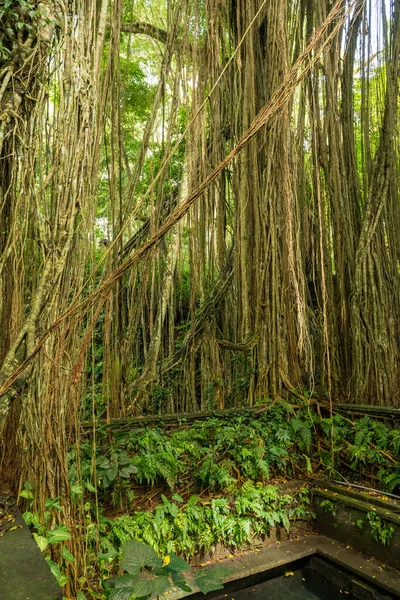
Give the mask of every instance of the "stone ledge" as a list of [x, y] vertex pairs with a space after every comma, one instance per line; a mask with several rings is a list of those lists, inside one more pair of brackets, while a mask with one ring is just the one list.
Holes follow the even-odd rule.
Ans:
[[396, 597], [400, 598], [400, 571], [380, 561], [372, 556], [367, 555], [341, 543], [324, 536], [317, 536], [315, 547], [317, 554], [331, 561], [341, 568], [345, 569], [362, 578], [370, 583], [383, 589]]
[[[396, 598], [400, 598], [400, 571], [393, 568], [372, 557], [361, 553], [343, 544], [325, 536], [317, 534], [309, 534], [295, 540], [290, 540], [275, 544], [249, 552], [237, 554], [231, 558], [209, 563], [206, 567], [211, 568], [216, 565], [223, 566], [233, 571], [225, 580], [226, 584], [236, 581], [252, 578], [252, 581], [266, 571], [278, 574], [285, 571], [285, 566], [296, 562], [298, 567], [313, 556], [320, 556], [330, 561], [340, 568], [356, 575], [367, 582], [382, 589]], [[175, 588], [167, 593], [166, 597], [170, 600], [176, 600], [186, 597], [195, 600], [200, 597], [204, 598], [190, 581], [196, 576], [192, 573], [186, 577], [192, 592], [188, 594]], [[224, 589], [209, 595], [215, 597], [224, 595]], [[254, 585], [250, 581], [248, 585]]]
[[0, 489], [0, 512], [13, 516], [12, 527], [18, 527], [14, 530], [7, 529], [4, 525], [0, 530], [3, 534], [0, 538], [0, 600], [61, 600], [62, 592], [43, 557], [41, 552], [33, 538], [29, 529], [25, 523], [13, 497], [4, 489]]
[[[386, 505], [386, 509], [375, 504], [373, 496], [369, 502], [365, 502], [363, 498], [354, 498], [354, 492], [351, 497], [346, 495], [346, 491], [342, 494], [319, 488], [313, 491], [313, 506], [316, 517], [315, 523], [317, 529], [321, 534], [345, 544], [350, 543], [353, 548], [370, 556], [374, 556], [379, 560], [396, 568], [400, 568], [400, 514], [390, 511], [390, 505]], [[385, 546], [373, 536], [373, 531], [367, 517], [368, 513], [373, 513], [381, 519], [383, 524], [393, 528], [393, 533]], [[329, 500], [332, 506], [323, 506], [324, 500]]]

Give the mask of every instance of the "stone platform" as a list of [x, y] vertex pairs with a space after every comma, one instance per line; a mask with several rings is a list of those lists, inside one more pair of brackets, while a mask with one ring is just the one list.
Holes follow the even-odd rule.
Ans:
[[[262, 573], [268, 571], [270, 576], [278, 576], [305, 563], [314, 557], [321, 557], [352, 575], [365, 581], [367, 589], [369, 584], [374, 588], [379, 587], [382, 594], [376, 598], [400, 598], [400, 571], [370, 556], [325, 536], [317, 534], [308, 534], [296, 539], [279, 542], [247, 552], [236, 554], [230, 558], [208, 564], [211, 567], [217, 564], [231, 570], [231, 574], [225, 579], [224, 589], [206, 596], [216, 598], [223, 597], [232, 598], [239, 582], [245, 587], [262, 580]], [[204, 597], [190, 583], [195, 574], [188, 574], [187, 579], [188, 584], [193, 590], [191, 595], [176, 589], [166, 595], [171, 600], [186, 597], [190, 600], [199, 600]], [[375, 598], [366, 594], [365, 598]]]
[[0, 600], [62, 600], [62, 591], [50, 570], [22, 517], [14, 499], [7, 489], [1, 487], [0, 492]]

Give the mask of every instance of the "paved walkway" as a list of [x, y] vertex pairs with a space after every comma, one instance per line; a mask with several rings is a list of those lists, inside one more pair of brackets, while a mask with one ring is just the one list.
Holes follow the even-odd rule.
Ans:
[[14, 499], [6, 489], [2, 488], [0, 492], [0, 600], [62, 600], [62, 591], [57, 583], [24, 521]]

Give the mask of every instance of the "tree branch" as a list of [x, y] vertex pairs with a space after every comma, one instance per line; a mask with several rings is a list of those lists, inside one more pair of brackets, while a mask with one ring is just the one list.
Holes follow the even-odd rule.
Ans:
[[134, 23], [121, 23], [121, 32], [127, 33], [147, 35], [166, 45], [168, 35], [166, 31], [151, 24], [143, 22], [136, 22]]

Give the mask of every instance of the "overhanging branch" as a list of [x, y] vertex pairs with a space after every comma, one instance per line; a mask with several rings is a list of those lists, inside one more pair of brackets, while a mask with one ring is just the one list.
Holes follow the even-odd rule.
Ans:
[[121, 23], [121, 32], [127, 33], [138, 34], [142, 34], [147, 35], [160, 42], [166, 45], [168, 35], [166, 31], [151, 24], [143, 22], [136, 22], [132, 23]]

